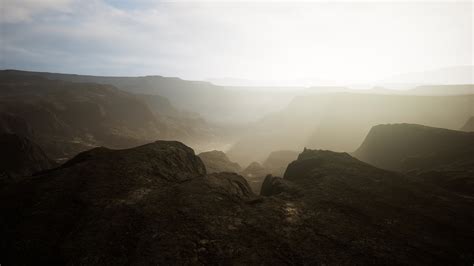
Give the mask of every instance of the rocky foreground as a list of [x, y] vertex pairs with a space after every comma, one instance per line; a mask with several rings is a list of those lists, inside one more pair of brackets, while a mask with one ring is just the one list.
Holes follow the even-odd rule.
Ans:
[[249, 264], [253, 265], [310, 264], [350, 265], [367, 264], [467, 264], [474, 262], [473, 248], [474, 232], [472, 228], [474, 201], [412, 177], [376, 168], [345, 154], [326, 151], [305, 150], [288, 167], [283, 178], [268, 176], [262, 187], [262, 196], [256, 196], [243, 177], [233, 173], [207, 173], [204, 164], [191, 148], [175, 141], [160, 141], [126, 150], [112, 150], [105, 148], [97, 148], [81, 153], [61, 166], [14, 183], [0, 187], [0, 205], [2, 212], [0, 219], [0, 256], [4, 265], [45, 264], [99, 265], [161, 264]]

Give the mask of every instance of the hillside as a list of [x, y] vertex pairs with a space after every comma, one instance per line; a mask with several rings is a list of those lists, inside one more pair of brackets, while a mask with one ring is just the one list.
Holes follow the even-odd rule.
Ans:
[[[178, 142], [160, 141], [127, 150], [112, 150], [104, 148], [96, 148], [80, 154], [59, 168], [36, 176], [34, 180], [28, 180], [0, 189], [0, 205], [5, 212], [0, 219], [1, 228], [0, 255], [5, 263], [22, 264], [40, 263], [55, 264], [81, 264], [96, 265], [105, 263], [116, 264], [167, 264], [171, 262], [189, 263], [195, 261], [206, 263], [224, 263], [232, 259], [239, 259], [243, 262], [257, 259], [239, 255], [241, 249], [255, 247], [259, 250], [271, 252], [270, 247], [258, 247], [249, 240], [237, 237], [245, 232], [243, 218], [236, 217], [246, 206], [244, 202], [254, 197], [244, 179], [234, 174], [213, 174], [206, 176], [206, 170], [201, 161], [190, 148]], [[218, 243], [225, 239], [228, 246], [220, 250]]]
[[234, 173], [206, 174], [205, 166], [189, 147], [174, 141], [159, 141], [131, 149], [121, 150], [97, 148], [81, 153], [60, 167], [40, 174], [31, 179], [0, 187], [0, 206], [4, 212], [0, 219], [0, 254], [5, 263], [24, 264], [38, 263], [45, 264], [167, 264], [171, 263], [226, 264], [350, 264], [460, 264], [472, 261], [473, 255], [469, 245], [474, 238], [471, 228], [473, 202], [427, 184], [414, 181], [399, 174], [378, 169], [357, 160], [346, 154], [305, 150], [288, 168], [282, 182], [275, 176], [273, 182], [265, 182], [267, 186], [277, 185], [279, 189], [269, 189], [264, 197], [254, 195], [244, 178]]
[[271, 112], [277, 111], [289, 103], [292, 97], [298, 93], [297, 91], [277, 91], [248, 90], [244, 88], [238, 88], [217, 86], [207, 82], [183, 80], [179, 78], [156, 76], [130, 77], [109, 77], [37, 72], [10, 70], [6, 70], [1, 72], [15, 73], [15, 75], [38, 76], [49, 79], [66, 81], [71, 82], [82, 82], [112, 85], [122, 90], [135, 94], [157, 95], [170, 100], [171, 104], [184, 111], [200, 114], [206, 121], [230, 124], [245, 124], [256, 120]]
[[346, 251], [344, 255], [349, 256], [351, 262], [361, 254], [365, 256], [373, 256], [374, 260], [369, 264], [444, 264], [456, 257], [450, 262], [456, 264], [454, 260], [473, 257], [472, 249], [462, 245], [474, 237], [474, 233], [469, 227], [470, 222], [474, 218], [469, 210], [474, 206], [472, 199], [464, 199], [415, 178], [379, 169], [362, 162], [345, 153], [306, 149], [288, 167], [283, 179], [275, 177], [267, 177], [261, 191], [285, 200], [294, 223], [299, 225], [317, 229], [312, 232], [307, 232], [307, 239], [324, 235], [344, 246]]
[[37, 172], [55, 167], [55, 163], [50, 159], [48, 157], [39, 146], [27, 138], [13, 134], [0, 134], [0, 182], [10, 182], [28, 177]]
[[389, 124], [387, 125], [379, 125], [372, 128], [361, 145], [354, 153], [356, 157], [371, 164], [381, 168], [395, 170], [407, 170], [419, 167], [426, 168], [453, 161], [458, 158], [462, 158], [469, 154], [474, 154], [474, 133], [467, 133], [458, 131], [412, 124]]
[[460, 130], [470, 132], [474, 132], [474, 116], [473, 116], [469, 118], [464, 125]]
[[466, 132], [409, 124], [393, 124], [391, 125], [380, 125], [373, 127], [362, 144], [354, 153], [357, 158], [378, 167], [394, 170], [408, 172], [412, 175], [420, 176], [425, 180], [450, 190], [474, 196], [474, 133]]
[[[6, 71], [0, 73], [0, 128], [1, 132], [18, 134], [30, 138], [41, 146], [46, 153], [52, 158], [57, 159], [69, 158], [81, 151], [97, 146], [105, 146], [115, 148], [125, 148], [149, 142], [159, 138], [164, 139], [172, 138], [194, 143], [213, 135], [205, 122], [199, 118], [193, 118], [180, 113], [163, 98], [156, 96], [150, 97], [138, 96], [121, 91], [113, 86], [89, 83], [78, 83], [45, 79], [40, 77], [20, 75]], [[149, 99], [145, 103], [144, 98]]]
[[360, 93], [331, 93], [295, 97], [287, 107], [279, 112], [268, 116], [253, 125], [227, 153], [230, 159], [244, 165], [254, 161], [263, 161], [270, 152], [277, 150], [300, 150], [305, 147], [352, 152], [360, 145], [372, 126], [389, 123], [411, 123], [451, 129], [458, 129], [465, 123], [466, 119], [474, 114], [474, 95], [438, 96], [392, 95], [383, 95]]
[[234, 162], [230, 161], [224, 152], [215, 150], [213, 151], [203, 152], [198, 155], [203, 162], [205, 166], [208, 173], [231, 172], [236, 173], [240, 173], [241, 169], [240, 165]]

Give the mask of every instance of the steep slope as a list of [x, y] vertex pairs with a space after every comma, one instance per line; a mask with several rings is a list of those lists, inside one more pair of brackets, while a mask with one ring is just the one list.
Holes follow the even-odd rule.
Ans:
[[47, 157], [40, 147], [28, 139], [14, 134], [0, 134], [0, 182], [9, 182], [30, 176], [34, 173], [54, 167], [55, 163]]
[[288, 104], [292, 97], [297, 94], [296, 90], [290, 90], [284, 91], [277, 89], [270, 92], [262, 90], [241, 88], [236, 88], [217, 86], [207, 82], [183, 80], [179, 78], [156, 76], [130, 77], [110, 77], [64, 74], [53, 73], [7, 70], [3, 72], [8, 72], [20, 75], [38, 76], [50, 79], [72, 82], [83, 82], [112, 85], [127, 92], [137, 94], [159, 95], [168, 99], [179, 109], [200, 114], [206, 121], [223, 123], [240, 124], [252, 122], [271, 112], [278, 110]]
[[214, 151], [203, 152], [198, 155], [203, 162], [205, 166], [208, 173], [231, 172], [237, 173], [241, 171], [240, 165], [229, 160], [225, 153], [221, 151], [214, 150]]
[[473, 132], [474, 132], [474, 116], [472, 117], [469, 118], [469, 119], [464, 125], [461, 129], [462, 131]]
[[473, 198], [464, 198], [438, 188], [415, 178], [379, 169], [362, 162], [345, 153], [315, 150], [304, 150], [295, 161], [289, 165], [283, 179], [267, 177], [261, 192], [285, 200], [293, 223], [315, 229], [306, 233], [308, 240], [317, 235], [323, 235], [339, 243], [352, 258], [358, 258], [357, 254], [374, 257], [373, 264], [454, 264], [472, 260], [474, 253], [467, 243], [474, 238], [474, 233], [470, 225], [474, 217], [471, 211], [474, 206]]
[[283, 176], [289, 163], [290, 163], [296, 159], [299, 153], [295, 151], [283, 150], [279, 151], [275, 151], [270, 153], [265, 161], [263, 162], [262, 166], [267, 169], [268, 169], [270, 174], [277, 176]]
[[241, 138], [227, 153], [230, 159], [244, 165], [254, 161], [263, 161], [270, 152], [277, 150], [300, 150], [304, 147], [352, 152], [358, 147], [372, 126], [379, 124], [394, 123], [411, 123], [451, 129], [458, 129], [465, 123], [466, 119], [474, 114], [474, 95], [438, 96], [392, 95], [381, 95], [362, 93], [330, 93], [326, 94], [318, 94], [295, 97], [291, 103], [282, 111], [268, 116], [249, 128], [248, 133]]
[[469, 195], [474, 195], [474, 132], [466, 132], [409, 124], [394, 124], [392, 125], [380, 125], [373, 127], [360, 147], [354, 152], [354, 156], [362, 160], [378, 167], [400, 171], [410, 171], [410, 175], [416, 175], [428, 181], [450, 190]]
[[465, 157], [474, 154], [474, 133], [469, 133], [458, 131], [412, 124], [389, 124], [385, 125], [379, 125], [372, 128], [362, 144], [354, 153], [356, 157], [375, 166], [386, 169], [395, 170], [408, 170], [418, 168], [427, 168], [442, 164], [449, 163]]
[[166, 136], [169, 138], [178, 140], [190, 144], [194, 147], [206, 146], [211, 143], [227, 143], [232, 134], [229, 134], [220, 128], [210, 123], [204, 119], [198, 114], [184, 111], [173, 106], [167, 98], [158, 95], [138, 94], [133, 94], [139, 99], [146, 104], [160, 122], [166, 125], [167, 132]]
[[0, 129], [4, 132], [14, 133], [30, 137], [42, 147], [48, 155], [54, 158], [68, 157], [93, 146], [127, 147], [151, 141], [160, 137], [165, 139], [169, 133], [165, 124], [157, 119], [144, 103], [132, 95], [107, 85], [76, 83], [49, 80], [37, 77], [18, 76], [3, 72], [0, 76]]

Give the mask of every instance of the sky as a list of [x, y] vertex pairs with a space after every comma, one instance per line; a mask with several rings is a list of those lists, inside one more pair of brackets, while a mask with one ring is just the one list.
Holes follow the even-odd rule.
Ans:
[[349, 82], [355, 83], [372, 82], [401, 73], [415, 72], [453, 66], [473, 65], [473, 5], [471, 1], [461, 2], [364, 2], [360, 1], [342, 2], [282, 2], [266, 1], [248, 2], [226, 1], [178, 1], [170, 2], [143, 0], [132, 1], [118, 0], [0, 0], [0, 68], [113, 76], [162, 75], [196, 80], [223, 79], [261, 80], [289, 84], [303, 80]]

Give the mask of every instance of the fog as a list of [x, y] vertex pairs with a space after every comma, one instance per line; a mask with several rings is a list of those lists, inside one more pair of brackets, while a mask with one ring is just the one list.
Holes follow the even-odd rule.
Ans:
[[0, 0], [0, 211], [0, 265], [416, 265], [471, 265], [474, 260], [473, 240], [474, 202], [474, 84], [473, 23], [474, 5], [472, 1], [258, 1]]

